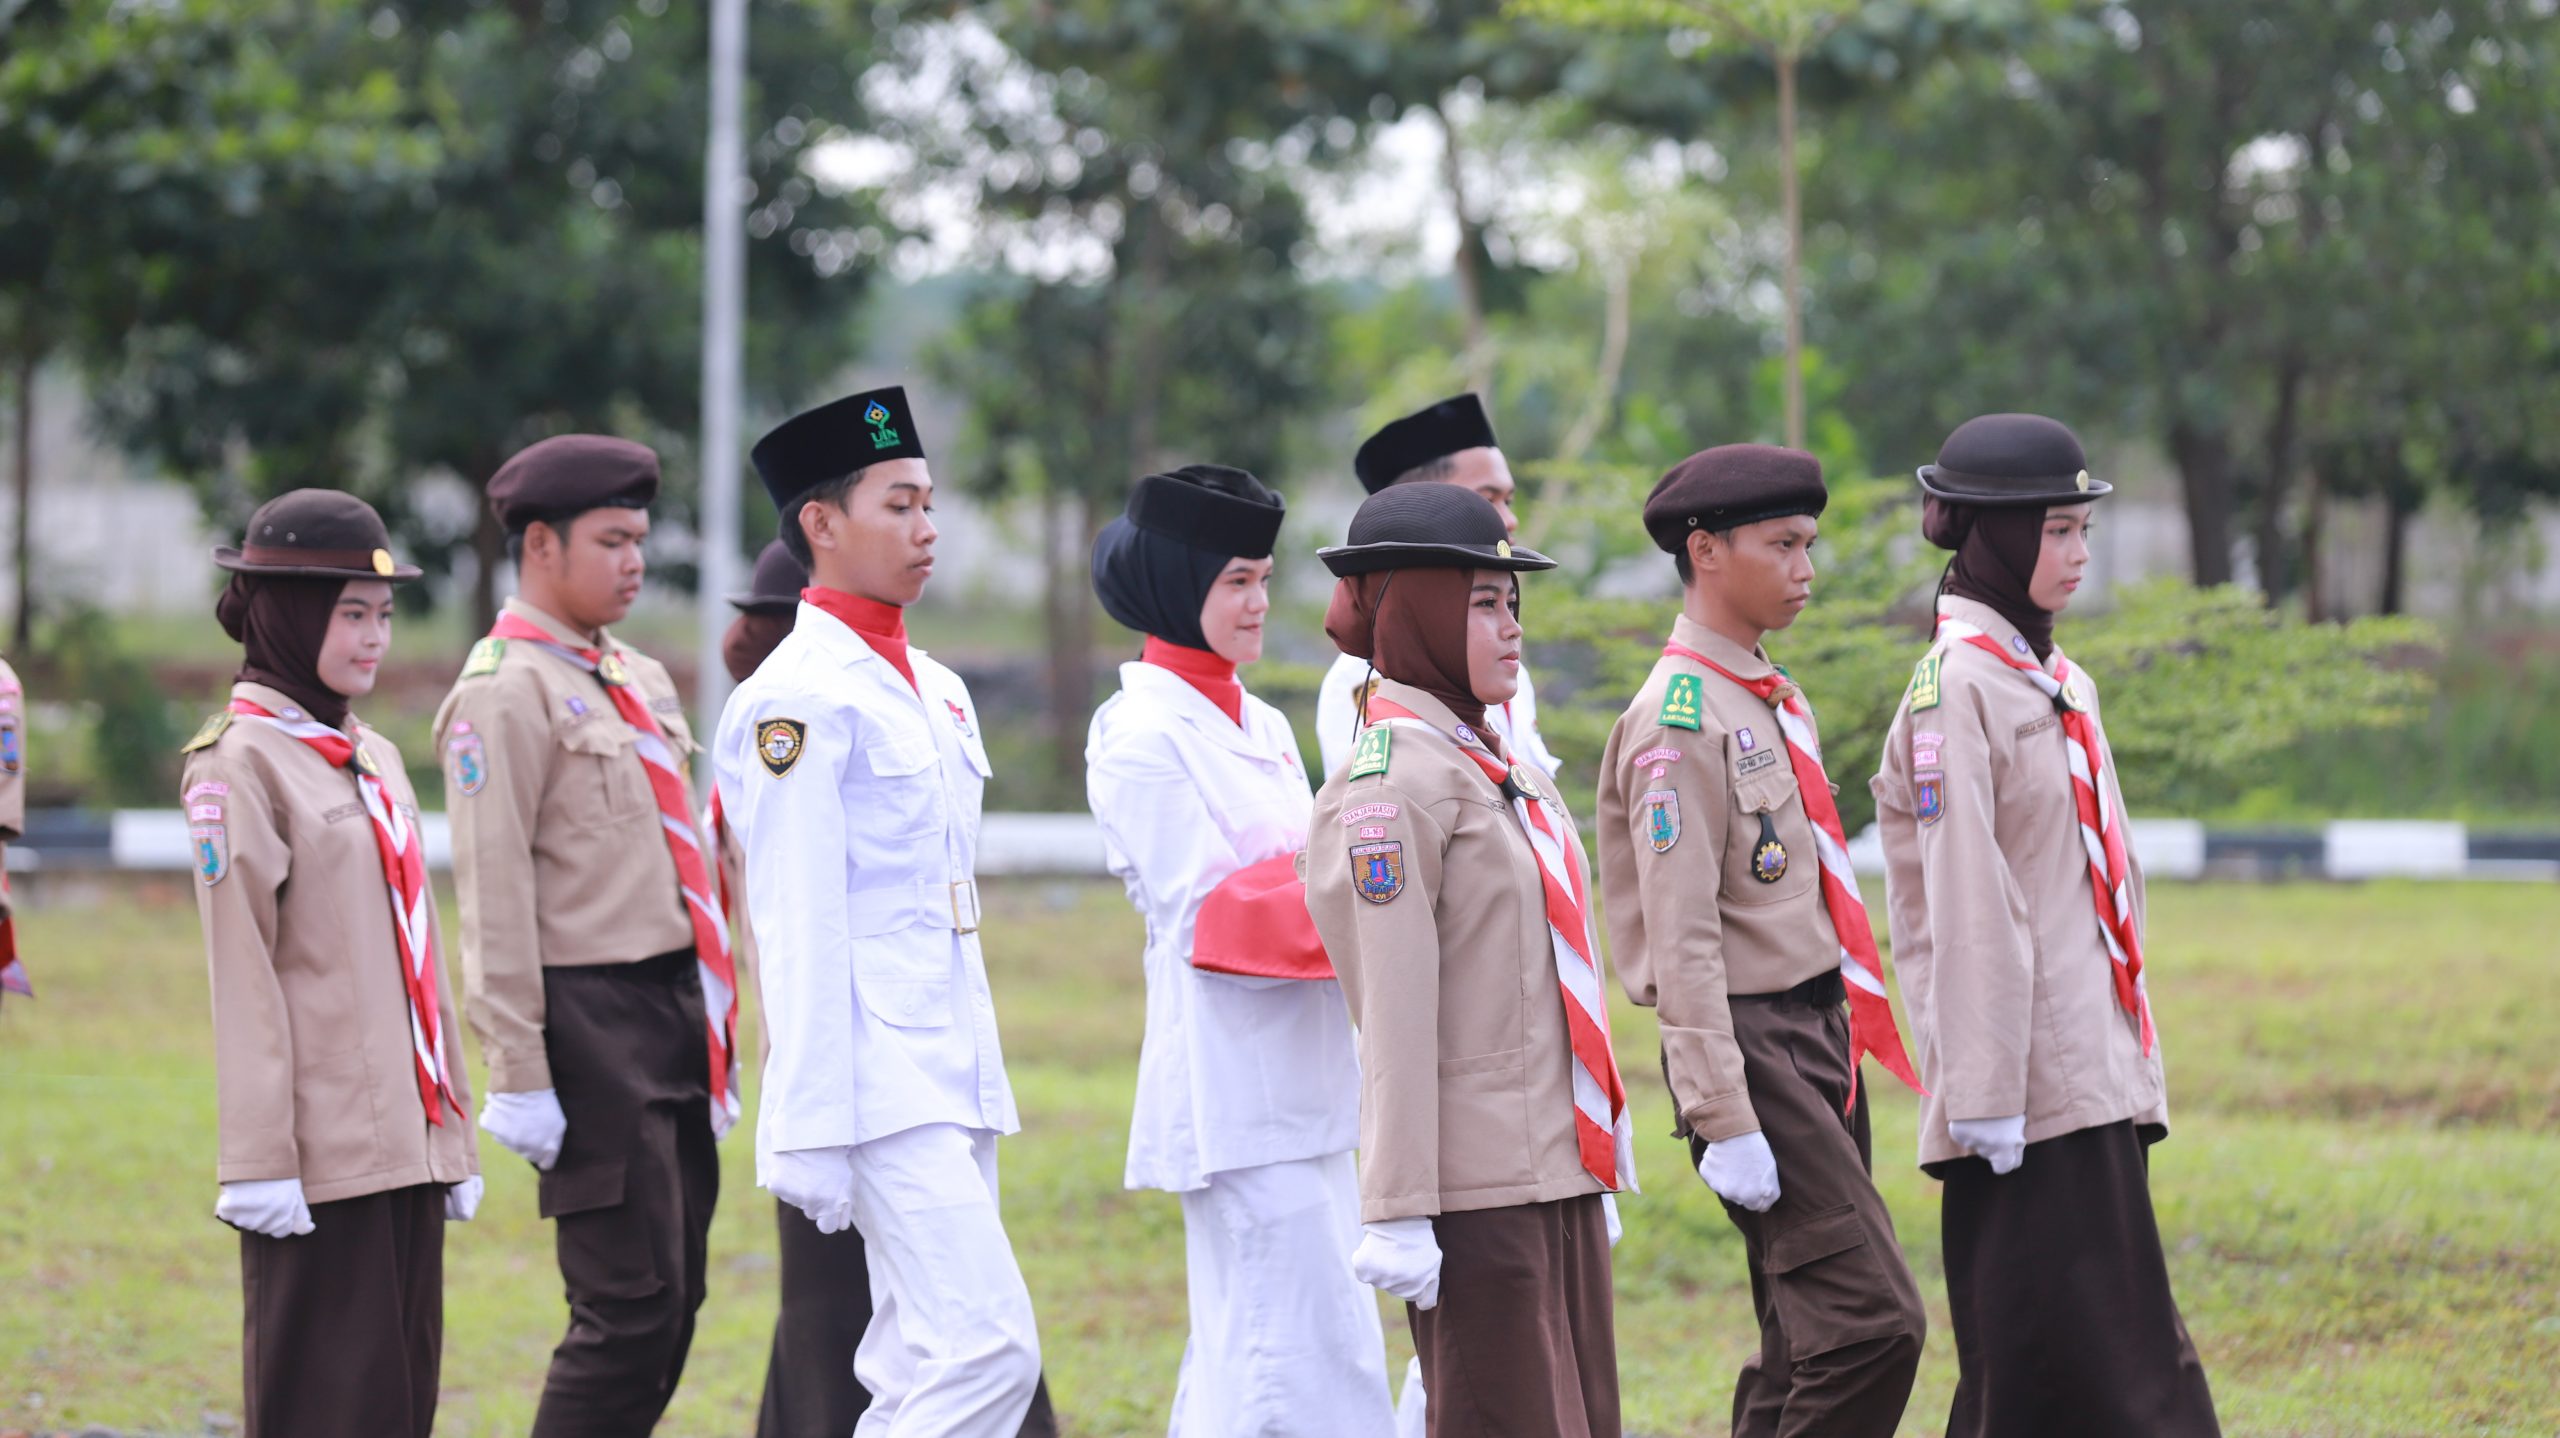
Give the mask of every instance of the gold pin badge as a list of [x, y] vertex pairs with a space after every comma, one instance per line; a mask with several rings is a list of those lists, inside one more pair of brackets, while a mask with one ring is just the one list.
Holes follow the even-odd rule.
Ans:
[[395, 573], [396, 567], [394, 560], [386, 549], [375, 548], [371, 556], [371, 563], [374, 570], [379, 576], [390, 577]]
[[2078, 491], [2087, 492], [2091, 486], [2091, 478], [2087, 471], [2083, 469], [2077, 473], [2075, 481]]
[[1512, 549], [1507, 540], [1497, 541], [1496, 547], [1498, 556], [1506, 559], [1512, 556]]

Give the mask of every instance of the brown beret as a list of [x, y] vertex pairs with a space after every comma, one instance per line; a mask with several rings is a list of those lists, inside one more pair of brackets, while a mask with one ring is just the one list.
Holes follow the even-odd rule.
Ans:
[[1694, 530], [1725, 531], [1746, 524], [1799, 515], [1820, 516], [1828, 502], [1819, 460], [1806, 452], [1762, 444], [1734, 444], [1707, 449], [1686, 458], [1667, 472], [1649, 494], [1641, 515], [1646, 530], [1663, 551], [1677, 553]]
[[419, 578], [422, 570], [392, 557], [388, 530], [376, 511], [362, 499], [340, 491], [309, 488], [290, 491], [266, 502], [252, 514], [241, 545], [217, 547], [212, 554], [217, 567], [238, 573], [408, 581]]
[[607, 436], [573, 434], [544, 439], [518, 452], [503, 465], [487, 486], [488, 501], [502, 528], [515, 532], [536, 521], [560, 522], [601, 506], [644, 509], [655, 499], [660, 483], [658, 457], [646, 445]]

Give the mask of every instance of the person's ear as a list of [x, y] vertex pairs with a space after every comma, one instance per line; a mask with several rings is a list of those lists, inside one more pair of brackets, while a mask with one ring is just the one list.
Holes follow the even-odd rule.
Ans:
[[1693, 572], [1706, 572], [1712, 568], [1711, 559], [1717, 551], [1713, 532], [1702, 527], [1688, 532], [1684, 539]]
[[838, 546], [833, 520], [833, 506], [811, 499], [801, 505], [798, 516], [803, 535], [812, 551], [824, 550], [832, 551]]

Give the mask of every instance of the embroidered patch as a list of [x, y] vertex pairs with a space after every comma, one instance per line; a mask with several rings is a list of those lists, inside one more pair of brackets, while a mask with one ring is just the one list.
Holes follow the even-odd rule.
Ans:
[[1678, 793], [1672, 790], [1647, 791], [1640, 800], [1645, 814], [1647, 840], [1655, 853], [1667, 852], [1676, 844], [1681, 832], [1681, 817]]
[[1659, 725], [1696, 731], [1701, 727], [1702, 701], [1702, 685], [1698, 675], [1682, 673], [1670, 677], [1657, 721]]
[[801, 721], [790, 719], [773, 719], [760, 722], [756, 730], [757, 756], [770, 774], [777, 778], [787, 775], [805, 751], [806, 724]]
[[2013, 635], [2009, 645], [2015, 653], [2023, 657], [2031, 654], [2031, 647], [2028, 640], [2023, 635]]
[[485, 637], [474, 643], [460, 676], [465, 679], [496, 673], [506, 649], [507, 641], [496, 637]]
[[1942, 655], [1933, 652], [1922, 660], [1915, 670], [1909, 689], [1909, 709], [1916, 712], [1936, 707], [1941, 700], [1941, 673]]
[[1939, 747], [1945, 743], [1945, 735], [1927, 731], [1915, 731], [1911, 736], [1914, 747]]
[[1392, 900], [1400, 893], [1404, 883], [1400, 840], [1356, 845], [1349, 850], [1357, 891], [1363, 899], [1374, 904], [1383, 904]]
[[21, 735], [20, 724], [15, 716], [0, 716], [0, 773], [15, 775], [21, 772], [22, 764]]
[[1660, 779], [1666, 776], [1668, 766], [1658, 764], [1651, 767], [1647, 777], [1651, 779]]
[[1463, 744], [1476, 744], [1480, 742], [1479, 737], [1471, 727], [1463, 723], [1459, 723], [1454, 730], [1455, 737]]
[[1915, 812], [1921, 824], [1934, 824], [1944, 816], [1945, 808], [1944, 777], [1939, 771], [1915, 774]]
[[455, 790], [467, 798], [483, 791], [488, 775], [483, 736], [461, 725], [448, 741], [447, 750], [449, 776]]
[[1360, 735], [1347, 776], [1350, 780], [1388, 772], [1391, 744], [1392, 726], [1381, 723], [1370, 726]]
[[1746, 777], [1759, 771], [1773, 767], [1779, 762], [1780, 756], [1774, 749], [1747, 756], [1737, 761], [1735, 768], [1737, 777]]
[[1400, 807], [1392, 803], [1369, 803], [1345, 810], [1340, 817], [1343, 827], [1351, 827], [1371, 819], [1388, 820], [1396, 818], [1400, 813]]
[[651, 700], [648, 707], [657, 713], [681, 714], [683, 710], [683, 702], [680, 696], [671, 694]]
[[1914, 749], [1911, 760], [1915, 766], [1935, 767], [1941, 764], [1940, 750], [1932, 748], [1927, 749]]
[[2059, 722], [2059, 715], [2049, 714], [2018, 727], [2015, 732], [2017, 738], [2025, 738], [2057, 726]]
[[226, 709], [209, 716], [194, 735], [182, 748], [182, 752], [191, 753], [211, 746], [226, 732], [235, 717]]
[[191, 825], [190, 832], [195, 854], [195, 866], [202, 884], [209, 887], [219, 883], [229, 873], [229, 862], [226, 825], [216, 822]]
[[1736, 737], [1741, 751], [1748, 753], [1757, 748], [1757, 741], [1750, 726], [1743, 726], [1736, 731]]
[[591, 714], [591, 708], [582, 697], [575, 695], [569, 695], [564, 698], [564, 706], [572, 719], [583, 720]]
[[205, 781], [197, 784], [188, 789], [183, 797], [185, 803], [192, 804], [198, 799], [206, 797], [227, 797], [230, 791], [228, 784], [220, 781]]
[[189, 822], [220, 821], [224, 816], [223, 806], [216, 804], [191, 804], [188, 809]]
[[1674, 748], [1658, 747], [1638, 755], [1630, 761], [1633, 766], [1639, 767], [1677, 762], [1682, 756], [1682, 751]]
[[946, 699], [945, 704], [951, 719], [960, 734], [965, 738], [974, 736], [974, 732], [966, 710], [956, 702]]
[[1360, 827], [1357, 832], [1358, 838], [1365, 841], [1386, 839], [1389, 831], [1384, 825], [1370, 825]]

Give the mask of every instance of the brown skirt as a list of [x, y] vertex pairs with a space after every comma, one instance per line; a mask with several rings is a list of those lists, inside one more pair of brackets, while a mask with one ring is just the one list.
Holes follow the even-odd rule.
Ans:
[[1437, 1215], [1433, 1226], [1443, 1255], [1439, 1304], [1431, 1310], [1407, 1309], [1424, 1379], [1430, 1438], [1620, 1438], [1620, 1412], [1614, 1341], [1610, 1254], [1600, 1194], [1552, 1202]]
[[2021, 1168], [1999, 1177], [1978, 1157], [1929, 1166], [1944, 1181], [1943, 1240], [1949, 1302], [1960, 1369], [1947, 1438], [2218, 1438], [2220, 1431], [2206, 1376], [2174, 1300], [2148, 1190], [2146, 1144], [2128, 1120], [2029, 1144]]

